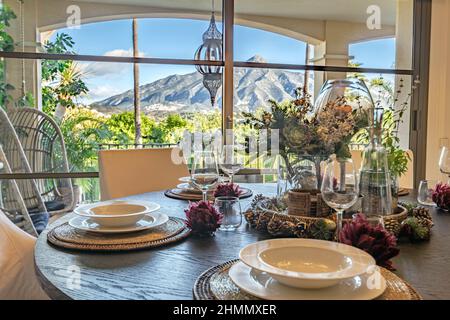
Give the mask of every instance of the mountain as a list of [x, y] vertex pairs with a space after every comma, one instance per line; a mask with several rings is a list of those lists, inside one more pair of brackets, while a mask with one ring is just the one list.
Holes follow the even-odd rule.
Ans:
[[[144, 113], [161, 116], [170, 113], [182, 113], [211, 111], [209, 92], [203, 87], [202, 76], [197, 72], [181, 75], [175, 74], [145, 85], [140, 86], [141, 94], [141, 108]], [[234, 73], [236, 87], [235, 92], [235, 110], [244, 111], [252, 111], [261, 106], [267, 106], [267, 100], [272, 99], [279, 101], [287, 100], [292, 98], [296, 87], [303, 85], [304, 81], [303, 73], [272, 69], [236, 68]], [[133, 110], [133, 91], [129, 90], [92, 104], [92, 108], [104, 113]], [[265, 62], [263, 58], [257, 55], [247, 61], [254, 62]], [[221, 89], [217, 96], [217, 104], [221, 106]]]

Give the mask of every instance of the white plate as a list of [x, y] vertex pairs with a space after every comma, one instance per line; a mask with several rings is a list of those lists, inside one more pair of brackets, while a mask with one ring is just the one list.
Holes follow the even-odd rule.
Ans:
[[301, 288], [317, 289], [335, 285], [341, 280], [355, 277], [362, 274], [366, 273], [369, 268], [375, 266], [375, 260], [367, 253], [357, 248], [336, 242], [307, 239], [272, 239], [251, 244], [242, 249], [239, 256], [242, 262], [255, 269], [269, 273], [272, 277], [286, 285]]
[[111, 200], [76, 207], [74, 211], [77, 215], [89, 218], [104, 227], [112, 227], [116, 228], [121, 227], [129, 227], [134, 225], [145, 216], [144, 215], [155, 211], [159, 209], [160, 205], [152, 202], [129, 200]]
[[101, 233], [121, 233], [136, 232], [150, 229], [155, 228], [162, 225], [166, 223], [169, 219], [167, 215], [162, 213], [150, 213], [145, 215], [144, 215], [143, 219], [139, 220], [134, 226], [124, 227], [108, 227], [102, 226], [97, 223], [90, 218], [81, 216], [77, 216], [73, 218], [69, 221], [69, 225], [77, 229], [90, 232]]
[[233, 282], [242, 290], [258, 298], [269, 300], [371, 300], [376, 298], [382, 294], [386, 288], [386, 282], [382, 275], [378, 272], [369, 275], [367, 274], [344, 280], [334, 286], [327, 288], [314, 290], [293, 288], [284, 285], [272, 278], [269, 274], [253, 269], [241, 262], [238, 262], [231, 267], [229, 271], [229, 275]]
[[[191, 176], [185, 176], [187, 177], [183, 177], [179, 178], [180, 183], [181, 182], [190, 184], [191, 182]], [[230, 180], [230, 178], [225, 176], [219, 176], [219, 181], [220, 183], [229, 182]]]
[[198, 189], [194, 187], [188, 183], [182, 183], [177, 185], [177, 188], [187, 192], [196, 193], [201, 193], [201, 190]]

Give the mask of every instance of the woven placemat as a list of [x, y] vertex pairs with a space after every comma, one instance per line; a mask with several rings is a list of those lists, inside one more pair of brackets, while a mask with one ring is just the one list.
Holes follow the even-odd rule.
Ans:
[[[165, 191], [165, 196], [166, 196], [173, 199], [184, 200], [197, 201], [202, 200], [202, 194], [200, 193], [194, 193], [185, 191], [181, 189], [176, 188], [174, 189], [170, 189]], [[248, 198], [252, 196], [253, 194], [252, 190], [245, 188], [242, 187], [240, 188], [243, 192], [239, 198], [242, 199]], [[208, 199], [213, 200], [214, 198], [211, 193], [208, 193]]]
[[171, 216], [169, 220], [166, 224], [150, 230], [132, 233], [114, 234], [100, 234], [78, 230], [65, 223], [52, 229], [47, 235], [48, 241], [57, 246], [69, 249], [85, 250], [90, 251], [119, 251], [136, 250], [157, 247], [169, 244], [186, 238], [190, 233], [190, 229], [186, 227], [185, 220]]
[[[228, 271], [231, 266], [240, 260], [232, 260], [214, 267], [204, 272], [196, 281], [193, 290], [193, 295], [195, 300], [260, 300], [260, 299], [242, 291], [236, 286], [228, 275]], [[383, 268], [380, 268], [383, 276], [386, 280], [386, 291], [376, 300], [422, 300], [421, 297], [413, 287], [393, 273]]]

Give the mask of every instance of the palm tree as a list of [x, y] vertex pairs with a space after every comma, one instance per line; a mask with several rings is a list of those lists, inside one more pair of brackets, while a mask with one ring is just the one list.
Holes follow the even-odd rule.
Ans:
[[[134, 62], [134, 106], [135, 128], [135, 144], [142, 144], [141, 123], [140, 97], [140, 89], [139, 84], [140, 80], [139, 75], [139, 64]], [[139, 57], [138, 44], [138, 28], [137, 19], [133, 18], [132, 28], [133, 38], [133, 57]]]

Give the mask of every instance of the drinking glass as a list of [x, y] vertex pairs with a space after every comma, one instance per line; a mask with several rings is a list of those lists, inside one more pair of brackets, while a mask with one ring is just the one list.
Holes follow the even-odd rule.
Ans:
[[[446, 174], [447, 174], [450, 180], [450, 158], [449, 149], [449, 148], [445, 147], [442, 147], [439, 159], [439, 166], [441, 173]], [[450, 182], [450, 181], [449, 179], [449, 184]]]
[[327, 162], [325, 167], [321, 189], [322, 198], [328, 205], [336, 211], [336, 223], [337, 227], [336, 232], [336, 239], [339, 240], [339, 235], [342, 229], [342, 219], [344, 210], [348, 209], [355, 204], [358, 198], [358, 185], [357, 176], [355, 172], [353, 161], [350, 159], [342, 159], [330, 158]]
[[207, 193], [209, 189], [215, 185], [218, 181], [219, 177], [219, 173], [216, 158], [213, 152], [209, 151], [200, 151], [194, 153], [194, 158], [192, 167], [191, 172], [191, 179], [194, 186], [202, 191], [202, 195], [203, 201], [207, 201]]
[[214, 204], [216, 208], [223, 216], [222, 223], [219, 230], [226, 231], [233, 231], [237, 229], [241, 225], [242, 221], [241, 207], [240, 205], [239, 198], [235, 197], [217, 197]]
[[234, 175], [242, 169], [244, 165], [244, 159], [243, 150], [237, 145], [224, 145], [221, 152], [219, 159], [219, 165], [222, 170], [226, 175], [230, 177], [231, 183], [233, 183], [234, 179]]
[[419, 185], [418, 195], [417, 199], [420, 204], [428, 206], [435, 206], [435, 204], [432, 199], [432, 194], [437, 182], [433, 180], [422, 180]]

